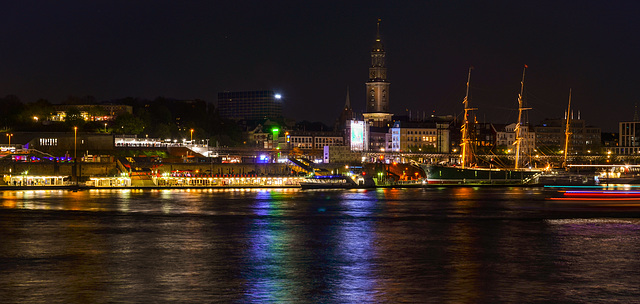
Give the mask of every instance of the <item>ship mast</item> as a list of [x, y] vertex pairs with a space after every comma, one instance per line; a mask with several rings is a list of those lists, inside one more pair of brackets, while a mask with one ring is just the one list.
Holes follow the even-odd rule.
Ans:
[[464, 110], [463, 123], [461, 129], [462, 136], [461, 145], [462, 149], [461, 160], [461, 167], [464, 169], [467, 165], [471, 163], [472, 159], [471, 150], [471, 142], [469, 132], [469, 111], [476, 110], [473, 108], [469, 108], [468, 104], [470, 79], [471, 71], [474, 67], [469, 67], [468, 73], [468, 77], [466, 85], [466, 95], [463, 101], [464, 106]]
[[568, 147], [570, 136], [570, 114], [571, 94], [571, 88], [570, 90], [569, 95], [568, 110], [567, 108], [566, 120], [565, 139], [564, 154], [563, 167], [565, 168], [567, 167], [567, 163]]
[[525, 74], [527, 66], [525, 64], [523, 71], [521, 83], [521, 90], [518, 99], [519, 108], [518, 111], [518, 121], [515, 129], [516, 135], [516, 139], [514, 143], [516, 145], [515, 164], [515, 169], [519, 169], [520, 155], [521, 146], [523, 139], [522, 132], [523, 134], [522, 127], [522, 114], [524, 110], [528, 110], [531, 108], [523, 108], [523, 93]]

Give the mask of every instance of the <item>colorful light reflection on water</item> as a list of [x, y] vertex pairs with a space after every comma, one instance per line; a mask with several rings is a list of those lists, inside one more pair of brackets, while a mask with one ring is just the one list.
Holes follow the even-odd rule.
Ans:
[[548, 193], [536, 188], [430, 188], [323, 191], [273, 190], [262, 189], [222, 191], [210, 189], [169, 191], [163, 190], [31, 191], [7, 191], [0, 193], [0, 270], [0, 291], [4, 302], [15, 303], [159, 302], [294, 303], [386, 303], [562, 302], [633, 301], [640, 297], [638, 267], [640, 214], [633, 212], [559, 204], [545, 199]]

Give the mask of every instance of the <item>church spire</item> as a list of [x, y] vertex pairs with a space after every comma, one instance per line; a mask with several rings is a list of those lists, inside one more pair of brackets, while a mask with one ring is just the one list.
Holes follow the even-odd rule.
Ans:
[[[372, 53], [380, 53], [384, 54], [384, 46], [382, 42], [381, 34], [380, 33], [380, 29], [381, 19], [378, 19], [377, 24], [376, 37], [372, 47]], [[384, 62], [380, 62], [376, 64], [374, 61], [373, 65], [376, 66], [384, 66]]]
[[382, 41], [380, 27], [382, 19], [378, 19], [376, 26], [376, 35], [375, 40], [372, 46], [371, 54], [371, 65], [369, 68], [369, 79], [366, 83], [366, 111], [363, 115], [365, 120], [377, 127], [382, 127], [391, 121], [392, 114], [390, 113], [389, 102], [389, 83], [387, 79], [387, 71], [385, 59], [386, 55]]
[[350, 99], [349, 86], [347, 86], [346, 100], [345, 103], [345, 110], [351, 110], [351, 104]]

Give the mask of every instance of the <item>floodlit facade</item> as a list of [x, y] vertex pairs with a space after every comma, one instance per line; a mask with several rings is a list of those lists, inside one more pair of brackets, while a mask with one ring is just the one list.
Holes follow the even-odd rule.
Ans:
[[[496, 142], [497, 146], [507, 147], [507, 154], [516, 154], [515, 144], [516, 138], [516, 133], [515, 129], [517, 124], [513, 123], [505, 126], [504, 130], [496, 131]], [[520, 146], [520, 152], [531, 155], [534, 154], [536, 147], [536, 136], [535, 132], [530, 132], [528, 125], [522, 125], [521, 135], [522, 139]]]
[[298, 131], [291, 131], [286, 133], [286, 141], [289, 148], [311, 149], [316, 150], [320, 150], [327, 146], [344, 146], [344, 139], [340, 133], [330, 132], [320, 132]]
[[444, 128], [438, 128], [436, 123], [432, 122], [403, 122], [397, 121], [389, 131], [391, 135], [391, 145], [390, 150], [396, 152], [441, 152], [449, 146], [449, 130]]

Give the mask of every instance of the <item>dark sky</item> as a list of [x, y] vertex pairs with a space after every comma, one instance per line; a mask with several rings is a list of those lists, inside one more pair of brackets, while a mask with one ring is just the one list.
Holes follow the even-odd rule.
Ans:
[[334, 122], [344, 104], [347, 87], [355, 110], [362, 113], [372, 44], [378, 17], [382, 19], [382, 34], [387, 56], [391, 109], [396, 114], [420, 113], [455, 114], [461, 112], [468, 66], [474, 66], [471, 83], [472, 106], [477, 107], [479, 120], [509, 124], [517, 119], [517, 98], [524, 64], [528, 65], [525, 87], [530, 122], [537, 123], [544, 118], [562, 117], [567, 105], [569, 88], [573, 90], [572, 108], [581, 111], [581, 118], [605, 131], [617, 131], [617, 122], [632, 120], [635, 104], [640, 102], [637, 86], [640, 67], [640, 1], [245, 1], [110, 1], [3, 1], [0, 5], [0, 96], [15, 94], [28, 103], [42, 97], [58, 104], [69, 96], [94, 96], [101, 101], [131, 96], [151, 99], [158, 96], [215, 101], [219, 91], [274, 89], [285, 97], [285, 115], [300, 120]]

